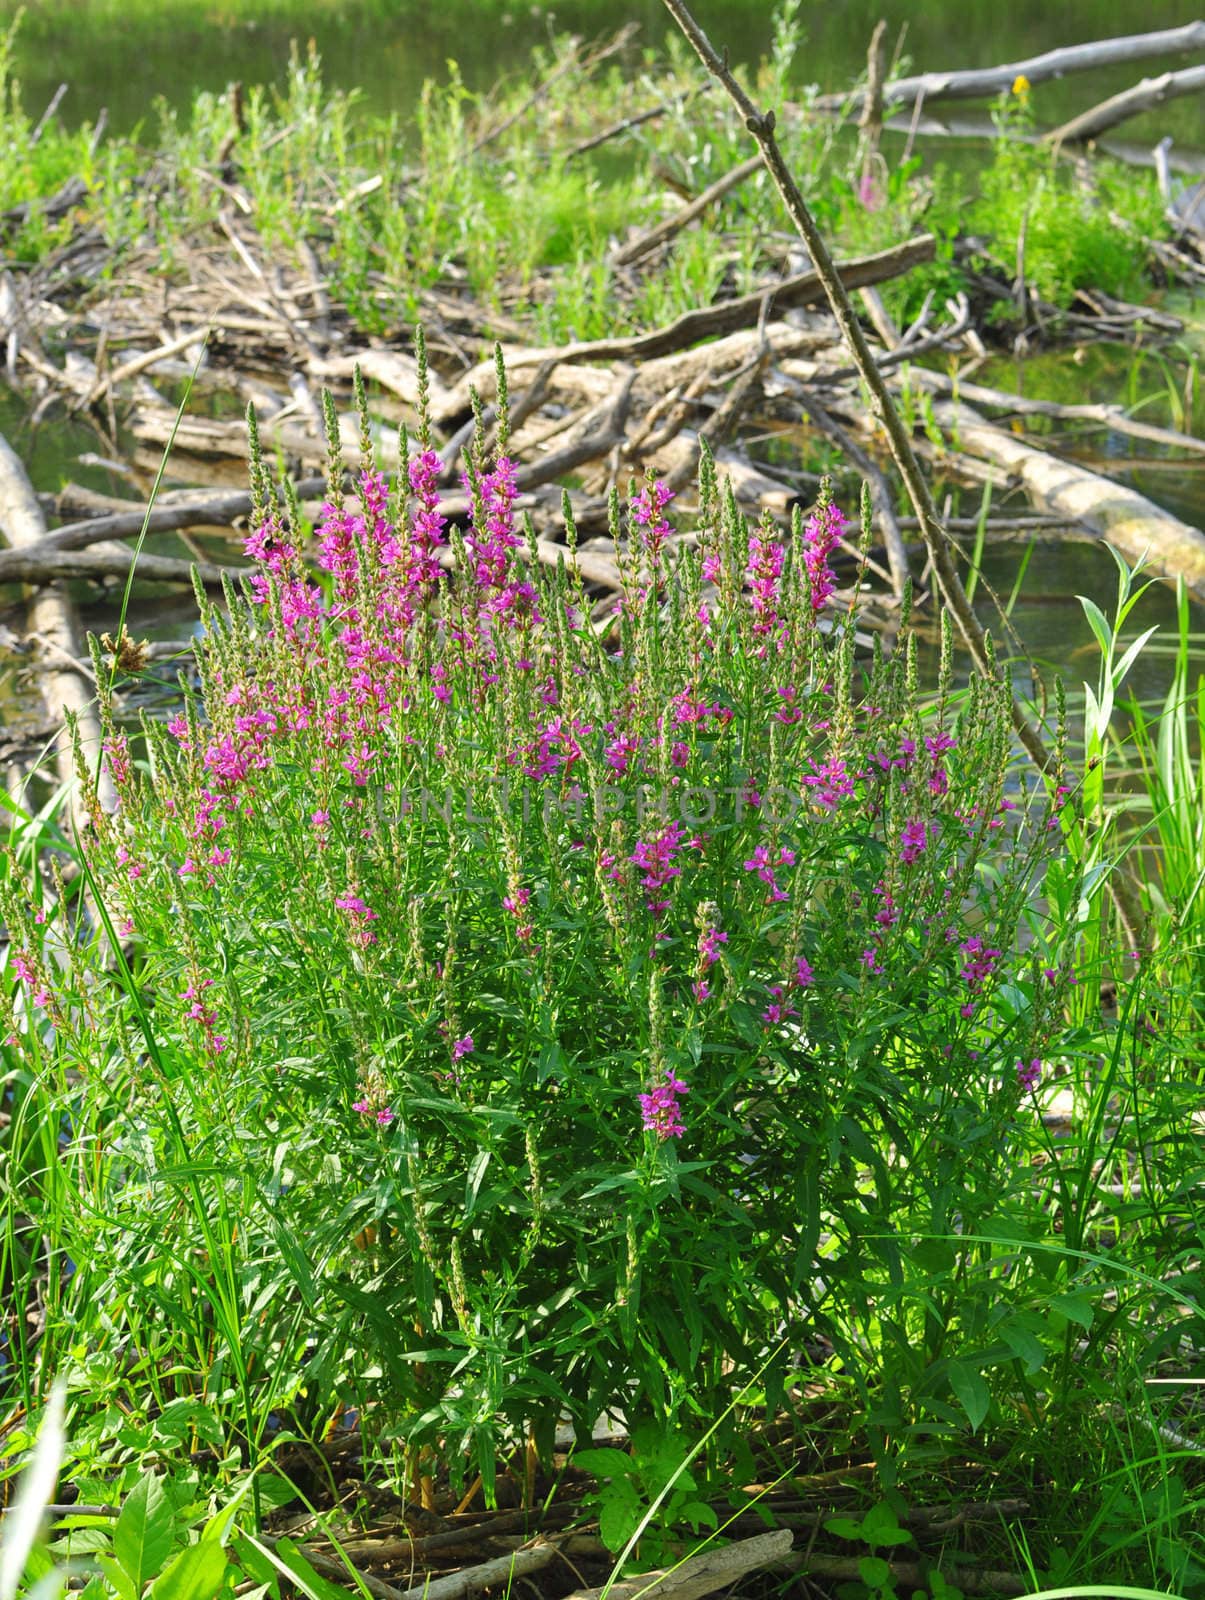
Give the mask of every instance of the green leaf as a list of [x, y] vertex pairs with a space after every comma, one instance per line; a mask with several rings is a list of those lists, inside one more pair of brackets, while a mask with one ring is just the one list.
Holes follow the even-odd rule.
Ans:
[[154, 1473], [147, 1472], [126, 1499], [114, 1529], [113, 1541], [116, 1558], [140, 1594], [147, 1581], [161, 1571], [171, 1552], [174, 1533], [174, 1517], [160, 1481]]
[[862, 1537], [871, 1547], [892, 1546], [912, 1543], [912, 1534], [900, 1527], [895, 1514], [886, 1503], [877, 1502], [869, 1508], [862, 1520]]
[[594, 1448], [574, 1452], [570, 1463], [601, 1478], [634, 1477], [640, 1469], [634, 1459], [625, 1452], [607, 1448]]
[[959, 1361], [951, 1360], [948, 1368], [951, 1387], [954, 1395], [967, 1417], [973, 1432], [977, 1432], [985, 1418], [990, 1407], [991, 1398], [989, 1389], [981, 1374]]
[[227, 1553], [218, 1541], [203, 1539], [180, 1552], [154, 1583], [149, 1594], [149, 1600], [212, 1600], [221, 1588], [230, 1565]]
[[466, 1222], [471, 1217], [475, 1209], [479, 1191], [492, 1157], [492, 1152], [487, 1148], [481, 1148], [471, 1164], [467, 1178], [464, 1212]]
[[150, 1587], [149, 1600], [212, 1600], [221, 1588], [230, 1565], [229, 1557], [216, 1539], [203, 1539], [183, 1550]]
[[891, 1570], [889, 1565], [884, 1559], [875, 1556], [861, 1557], [858, 1562], [858, 1570], [863, 1582], [871, 1589], [882, 1590], [888, 1587], [891, 1581]]
[[266, 1547], [244, 1532], [243, 1540], [266, 1558], [273, 1566], [286, 1575], [308, 1600], [347, 1600], [347, 1591], [318, 1574], [302, 1552], [286, 1537], [278, 1539], [274, 1548]]
[[845, 1517], [833, 1517], [824, 1522], [824, 1529], [838, 1538], [855, 1542], [864, 1542], [862, 1523]]
[[1101, 609], [1090, 599], [1082, 595], [1076, 595], [1079, 601], [1103, 655], [1108, 656], [1111, 649], [1113, 637], [1111, 628]]
[[1091, 1328], [1094, 1314], [1093, 1307], [1085, 1298], [1072, 1294], [1063, 1293], [1051, 1296], [1048, 1303], [1051, 1308], [1057, 1311], [1065, 1318], [1078, 1324], [1086, 1330]]
[[1038, 1371], [1043, 1366], [1046, 1356], [1045, 1349], [1037, 1338], [1028, 1328], [1016, 1323], [1004, 1322], [997, 1331], [1015, 1355], [1022, 1361], [1025, 1374], [1030, 1375]]
[[121, 1600], [137, 1600], [137, 1591], [132, 1581], [113, 1556], [108, 1554], [97, 1557], [97, 1563], [108, 1578]]
[[610, 1551], [622, 1550], [640, 1523], [641, 1507], [636, 1497], [629, 1498], [623, 1495], [610, 1495], [600, 1509], [599, 1524], [600, 1537]]

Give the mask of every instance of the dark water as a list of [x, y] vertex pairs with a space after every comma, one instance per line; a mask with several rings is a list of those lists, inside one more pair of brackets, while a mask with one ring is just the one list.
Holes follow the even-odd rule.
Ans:
[[[36, 117], [62, 81], [70, 85], [61, 113], [70, 122], [92, 121], [104, 105], [114, 130], [127, 131], [150, 117], [156, 96], [183, 107], [196, 89], [220, 91], [236, 78], [246, 85], [282, 83], [291, 40], [316, 40], [330, 83], [362, 91], [367, 106], [407, 116], [426, 77], [445, 78], [449, 59], [457, 61], [471, 89], [488, 89], [501, 74], [528, 75], [531, 50], [556, 31], [594, 38], [630, 21], [640, 24], [639, 43], [656, 46], [674, 29], [660, 0], [567, 0], [551, 5], [519, 0], [230, 0], [27, 0], [14, 54], [26, 108]], [[1193, 14], [1178, 0], [1077, 0], [1061, 5], [1032, 0], [832, 0], [825, 6], [807, 2], [797, 12], [803, 45], [796, 59], [794, 79], [833, 91], [846, 87], [864, 67], [866, 47], [877, 19], [887, 19], [891, 44], [919, 70], [999, 65], [1069, 43], [1183, 25]], [[696, 0], [694, 14], [735, 60], [754, 60], [770, 46], [773, 5], [763, 0]], [[1139, 63], [1039, 87], [1034, 105], [1041, 118], [1060, 119], [1159, 69]], [[1170, 131], [1182, 142], [1205, 143], [1200, 104], [1181, 101], [1131, 126], [1136, 140]], [[18, 7], [4, 0], [0, 17], [10, 21]]]

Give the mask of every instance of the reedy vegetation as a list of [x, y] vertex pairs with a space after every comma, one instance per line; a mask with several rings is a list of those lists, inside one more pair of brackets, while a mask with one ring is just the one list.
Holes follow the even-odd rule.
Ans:
[[[630, 278], [607, 265], [608, 242], [665, 214], [667, 177], [696, 193], [748, 156], [747, 134], [728, 106], [698, 88], [698, 69], [677, 39], [632, 66], [597, 68], [586, 86], [570, 71], [494, 138], [530, 94], [526, 82], [490, 97], [470, 93], [452, 62], [446, 84], [427, 83], [413, 119], [369, 115], [352, 94], [324, 89], [317, 53], [293, 54], [283, 91], [249, 88], [240, 134], [231, 97], [199, 93], [184, 116], [160, 100], [145, 129], [91, 149], [88, 129], [68, 133], [52, 120], [36, 143], [11, 80], [12, 31], [0, 57], [6, 140], [0, 154], [0, 209], [53, 193], [69, 176], [82, 175], [90, 192], [75, 214], [50, 223], [35, 215], [19, 230], [13, 247], [23, 259], [41, 259], [84, 217], [121, 249], [153, 240], [169, 269], [183, 262], [188, 235], [212, 222], [218, 202], [211, 175], [230, 162], [266, 248], [292, 254], [299, 233], [314, 240], [330, 267], [334, 297], [361, 330], [377, 332], [421, 319], [420, 292], [456, 268], [480, 303], [518, 316], [538, 339], [586, 339], [646, 327], [708, 302], [725, 280], [744, 293], [782, 259], [781, 217], [776, 196], [763, 173], [677, 238], [666, 259]], [[848, 253], [883, 247], [921, 226], [939, 236], [939, 259], [883, 291], [901, 319], [914, 313], [929, 287], [948, 295], [966, 283], [953, 243], [963, 233], [985, 238], [983, 262], [1011, 283], [1023, 237], [1026, 281], [1050, 302], [1066, 306], [1079, 286], [1137, 297], [1146, 283], [1147, 242], [1168, 232], [1154, 176], [1098, 159], [1090, 195], [1046, 149], [1023, 142], [1030, 120], [1029, 96], [1005, 97], [997, 111], [1000, 136], [974, 193], [958, 173], [879, 159], [866, 174], [851, 129], [808, 110], [811, 89], [799, 82], [799, 5], [788, 0], [777, 9], [772, 53], [753, 74], [758, 104], [797, 104], [799, 115], [779, 120], [785, 153], [827, 235]], [[573, 155], [574, 147], [608, 123], [663, 100], [673, 109], [594, 151]], [[573, 42], [563, 39], [533, 58], [533, 77], [541, 79], [567, 58]], [[356, 194], [359, 184], [380, 177], [375, 192]]]

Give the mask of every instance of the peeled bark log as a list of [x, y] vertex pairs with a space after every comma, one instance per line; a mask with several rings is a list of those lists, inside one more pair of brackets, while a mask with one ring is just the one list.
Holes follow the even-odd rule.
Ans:
[[[59, 585], [53, 584], [33, 594], [27, 612], [28, 631], [42, 641], [43, 664], [39, 673], [39, 687], [50, 718], [59, 729], [55, 739], [56, 769], [63, 784], [74, 783], [75, 769], [71, 738], [65, 724], [65, 712], [74, 714], [83, 751], [89, 761], [99, 764], [102, 735], [93, 697], [77, 669], [62, 662], [83, 655], [78, 618], [73, 602]], [[6, 440], [0, 435], [0, 527], [14, 549], [42, 542], [46, 535], [46, 526], [39, 504], [23, 465]], [[112, 790], [101, 775], [101, 802], [108, 810], [113, 800]]]
[[1016, 475], [1036, 506], [1087, 525], [1132, 563], [1145, 555], [1150, 573], [1172, 580], [1182, 576], [1192, 595], [1205, 602], [1205, 534], [1157, 507], [1144, 496], [1074, 463], [1051, 456], [992, 424], [965, 405], [938, 400], [932, 409], [939, 426], [957, 436], [959, 450], [989, 461]]
[[1113, 96], [1077, 116], [1046, 136], [1049, 142], [1057, 145], [1086, 142], [1126, 120], [1164, 103], [1169, 98], [1198, 92], [1205, 87], [1205, 64], [1180, 71], [1171, 71], [1143, 80], [1129, 89]]
[[[914, 102], [920, 97], [926, 104], [938, 100], [991, 98], [1009, 89], [1019, 75], [1036, 83], [1073, 72], [1096, 69], [1128, 61], [1205, 48], [1205, 21], [1198, 20], [1177, 28], [1057, 48], [1034, 57], [993, 68], [927, 73], [889, 83], [883, 93], [887, 105]], [[860, 109], [864, 96], [829, 95], [820, 96], [815, 104], [823, 110]]]

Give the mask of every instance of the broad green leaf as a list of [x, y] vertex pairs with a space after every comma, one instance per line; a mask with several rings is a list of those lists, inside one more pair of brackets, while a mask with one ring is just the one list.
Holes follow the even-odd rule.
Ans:
[[880, 1590], [885, 1589], [891, 1581], [891, 1568], [885, 1559], [875, 1556], [861, 1557], [858, 1562], [858, 1570], [863, 1582], [871, 1589]]
[[989, 1389], [981, 1374], [959, 1361], [952, 1359], [949, 1363], [949, 1379], [954, 1395], [967, 1417], [973, 1432], [977, 1432], [987, 1414], [991, 1400]]
[[1056, 1310], [1065, 1318], [1087, 1329], [1091, 1329], [1094, 1313], [1092, 1305], [1083, 1297], [1067, 1293], [1053, 1295], [1048, 1302], [1050, 1308]]
[[892, 1546], [912, 1543], [912, 1534], [900, 1527], [896, 1516], [889, 1506], [882, 1502], [877, 1502], [870, 1507], [862, 1519], [862, 1537], [871, 1547]]
[[637, 1527], [640, 1520], [640, 1504], [634, 1497], [630, 1500], [623, 1496], [613, 1495], [607, 1498], [600, 1511], [599, 1520], [600, 1537], [609, 1550], [617, 1551], [623, 1548]]
[[1040, 1341], [1029, 1329], [1015, 1323], [1004, 1322], [999, 1329], [999, 1334], [1017, 1357], [1022, 1361], [1026, 1375], [1030, 1375], [1038, 1371], [1045, 1362], [1046, 1352]]
[[227, 1554], [219, 1542], [203, 1539], [183, 1550], [159, 1576], [149, 1592], [149, 1600], [213, 1600], [221, 1588], [230, 1564]]
[[601, 1478], [634, 1477], [640, 1469], [633, 1457], [620, 1450], [605, 1448], [593, 1448], [574, 1452], [570, 1464]]
[[161, 1483], [155, 1474], [148, 1471], [127, 1497], [114, 1529], [113, 1544], [116, 1558], [140, 1594], [148, 1580], [161, 1571], [171, 1552], [174, 1532], [174, 1517]]

